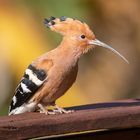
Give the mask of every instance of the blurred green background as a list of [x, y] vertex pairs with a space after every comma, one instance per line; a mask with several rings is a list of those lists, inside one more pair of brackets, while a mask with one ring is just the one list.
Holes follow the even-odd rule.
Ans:
[[61, 36], [48, 30], [43, 23], [44, 18], [52, 16], [58, 17], [65, 16], [75, 18], [85, 21], [92, 29], [98, 39], [112, 46], [124, 55], [129, 60], [130, 64], [128, 65], [125, 63], [118, 57], [111, 52], [100, 47], [95, 49], [81, 58], [79, 66], [79, 71], [76, 83], [74, 85], [67, 93], [56, 102], [61, 106], [71, 106], [98, 102], [102, 102], [130, 98], [139, 98], [140, 94], [140, 80], [139, 76], [140, 66], [140, 17], [139, 15], [140, 11], [140, 0], [19, 0], [0, 0], [0, 115], [6, 115], [10, 103], [16, 87], [26, 68], [30, 62], [38, 56], [45, 52], [55, 48], [61, 42]]

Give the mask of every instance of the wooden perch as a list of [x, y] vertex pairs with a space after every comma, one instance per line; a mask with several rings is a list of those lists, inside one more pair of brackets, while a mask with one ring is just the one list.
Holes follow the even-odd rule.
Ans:
[[[46, 115], [38, 113], [27, 113], [18, 115], [10, 116], [6, 116], [0, 117], [0, 140], [4, 140], [8, 139], [12, 140], [19, 139], [25, 139], [41, 137], [46, 136], [46, 138], [51, 136], [52, 137], [56, 137], [59, 135], [69, 135], [69, 139], [73, 134], [74, 136], [78, 134], [77, 132], [88, 134], [89, 132], [93, 134], [94, 140], [96, 140], [97, 135], [95, 134], [100, 134], [102, 139], [105, 137], [105, 133], [102, 135], [103, 134], [98, 132], [107, 132], [109, 136], [110, 135], [114, 133], [114, 130], [118, 131], [119, 129], [121, 132], [121, 138], [125, 137], [123, 136], [128, 136], [128, 139], [130, 139], [130, 134], [135, 137], [133, 139], [137, 140], [136, 139], [136, 138], [140, 139], [140, 102], [138, 99], [130, 100], [112, 102], [108, 103], [101, 103], [89, 105], [79, 106], [70, 108], [68, 109], [73, 109], [77, 110], [72, 114]], [[113, 135], [114, 139], [115, 140], [115, 135]], [[131, 131], [130, 128], [134, 128]], [[64, 138], [68, 139], [68, 136]], [[82, 135], [84, 134], [79, 134]], [[81, 136], [76, 136], [79, 137]]]

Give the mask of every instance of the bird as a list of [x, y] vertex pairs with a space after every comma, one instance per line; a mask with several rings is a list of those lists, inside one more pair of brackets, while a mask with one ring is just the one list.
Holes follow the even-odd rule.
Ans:
[[[19, 114], [27, 112], [33, 112], [38, 111], [36, 112], [44, 113], [47, 115], [51, 114], [66, 113], [70, 113], [74, 110], [67, 110], [61, 107], [56, 104], [56, 100], [63, 95], [64, 95], [67, 90], [72, 86], [76, 79], [78, 71], [78, 62], [80, 57], [84, 54], [88, 52], [98, 46], [106, 48], [114, 52], [126, 62], [129, 63], [127, 59], [112, 47], [98, 40], [93, 32], [88, 25], [84, 22], [77, 19], [66, 17], [67, 16], [55, 17], [52, 16], [44, 19], [44, 23], [50, 30], [60, 34], [63, 36], [62, 40], [59, 46], [52, 50], [43, 54], [34, 60], [32, 62], [27, 68], [16, 89], [10, 105], [8, 115], [14, 115]], [[53, 107], [50, 111], [49, 107]]]

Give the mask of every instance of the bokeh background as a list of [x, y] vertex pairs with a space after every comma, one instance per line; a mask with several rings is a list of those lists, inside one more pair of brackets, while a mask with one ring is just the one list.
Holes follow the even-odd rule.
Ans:
[[98, 39], [112, 46], [124, 55], [129, 60], [130, 64], [128, 65], [113, 53], [105, 49], [98, 47], [81, 58], [79, 65], [79, 71], [77, 80], [73, 87], [62, 97], [56, 102], [61, 106], [70, 106], [93, 103], [100, 102], [104, 102], [122, 99], [133, 98], [139, 98], [140, 94], [140, 79], [139, 75], [140, 69], [140, 0], [19, 0], [0, 0], [0, 115], [6, 115], [12, 97], [15, 89], [26, 68], [30, 62], [38, 56], [45, 52], [55, 48], [61, 42], [61, 36], [48, 30], [43, 23], [44, 18], [52, 16], [59, 17], [63, 15], [69, 17], [77, 18], [86, 22], [94, 32]]

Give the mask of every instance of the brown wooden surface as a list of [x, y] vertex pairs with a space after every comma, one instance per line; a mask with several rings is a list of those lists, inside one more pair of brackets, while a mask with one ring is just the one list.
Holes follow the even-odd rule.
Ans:
[[[79, 132], [92, 131], [92, 135], [100, 132], [93, 132], [93, 130], [109, 130], [106, 132], [111, 132], [111, 130], [121, 129], [121, 131], [131, 128], [136, 129], [140, 134], [139, 126], [140, 128], [140, 102], [137, 98], [133, 100], [120, 101], [108, 103], [101, 103], [90, 105], [81, 106], [77, 107], [72, 107], [76, 110], [75, 112], [71, 114], [49, 115], [47, 116], [43, 114], [37, 113], [27, 113], [18, 115], [10, 116], [6, 116], [0, 117], [0, 138], [1, 140], [6, 139], [24, 139], [45, 136], [50, 136], [64, 134], [74, 133]], [[136, 135], [139, 136], [140, 139], [140, 135]], [[133, 131], [128, 130], [131, 132]]]
[[[83, 134], [79, 134], [67, 136], [51, 138], [49, 139], [53, 140], [51, 139], [56, 140], [60, 140], [64, 139], [69, 140], [140, 140], [140, 129], [136, 128], [132, 129], [129, 129], [117, 130], [103, 131], [94, 133], [92, 132]], [[46, 137], [42, 138], [45, 139], [45, 138]]]

